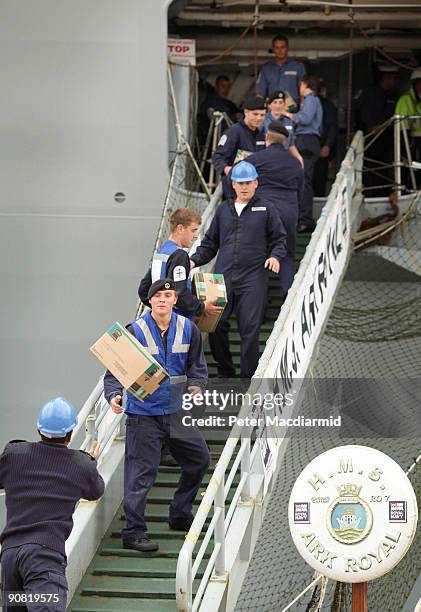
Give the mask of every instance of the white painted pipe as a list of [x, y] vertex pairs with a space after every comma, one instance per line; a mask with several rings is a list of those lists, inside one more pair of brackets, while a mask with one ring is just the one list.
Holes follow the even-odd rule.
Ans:
[[286, 0], [286, 6], [323, 6], [324, 8], [333, 7], [347, 8], [352, 10], [360, 8], [366, 9], [370, 8], [381, 9], [392, 9], [415, 8], [420, 3], [416, 0], [412, 3], [402, 3], [396, 4], [382, 2], [378, 3], [365, 3], [351, 4], [334, 0]]
[[[323, 22], [349, 22], [350, 18], [348, 12], [333, 12], [327, 15], [323, 12], [309, 11], [294, 13], [283, 11], [273, 11], [259, 14], [263, 22], [306, 22], [310, 21]], [[223, 22], [230, 23], [234, 22], [247, 24], [252, 22], [252, 13], [242, 12], [223, 12], [219, 10], [211, 11], [199, 11], [183, 10], [178, 14], [177, 19], [178, 23], [185, 22], [215, 22], [219, 23]], [[421, 11], [410, 11], [412, 12], [392, 13], [368, 12], [353, 12], [353, 18], [355, 22], [393, 22], [394, 24], [404, 22], [411, 22], [413, 27], [418, 27], [421, 22]]]
[[[356, 4], [349, 5], [343, 1], [332, 0], [285, 0], [285, 6], [309, 6], [313, 5], [320, 6], [325, 10], [330, 10], [330, 7], [335, 8], [359, 8], [366, 9], [371, 8], [380, 9], [413, 8], [415, 9], [420, 6], [419, 0], [407, 0], [402, 4], [395, 1], [388, 3], [383, 0], [368, 0], [365, 4], [364, 0], [361, 0]], [[217, 0], [216, 4], [217, 10], [235, 6], [255, 6], [255, 0]], [[209, 7], [211, 0], [194, 0], [194, 5], [189, 5], [189, 10], [201, 10], [201, 7]], [[260, 8], [265, 7], [279, 7], [279, 0], [260, 0], [259, 4]]]

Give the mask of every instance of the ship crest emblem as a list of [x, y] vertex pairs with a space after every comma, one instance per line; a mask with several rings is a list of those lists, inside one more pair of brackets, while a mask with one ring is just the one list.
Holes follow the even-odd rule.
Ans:
[[345, 484], [338, 487], [339, 497], [334, 500], [328, 511], [327, 526], [331, 535], [338, 541], [344, 544], [354, 544], [361, 541], [370, 533], [373, 520], [372, 513], [368, 503], [359, 496], [361, 487], [354, 484]]

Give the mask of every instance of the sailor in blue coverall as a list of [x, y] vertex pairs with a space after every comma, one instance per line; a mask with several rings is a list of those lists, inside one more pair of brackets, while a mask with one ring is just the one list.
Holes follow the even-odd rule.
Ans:
[[215, 272], [224, 274], [227, 291], [227, 304], [215, 332], [208, 336], [213, 356], [218, 365], [218, 374], [223, 377], [232, 377], [236, 374], [230, 350], [228, 336], [230, 315], [235, 312], [241, 340], [240, 351], [240, 378], [249, 379], [255, 372], [259, 357], [259, 334], [265, 310], [267, 295], [268, 271], [278, 272], [286, 253], [286, 234], [279, 216], [272, 204], [255, 195], [258, 183], [256, 168], [246, 161], [241, 161], [232, 169], [232, 179], [236, 198], [223, 201], [216, 211], [215, 216], [199, 247], [191, 258], [194, 266], [200, 266], [210, 262], [216, 255]]
[[294, 113], [284, 112], [283, 114], [297, 125], [295, 133], [296, 135], [296, 145], [304, 161], [304, 184], [299, 204], [299, 221], [298, 232], [313, 231], [315, 224], [313, 217], [313, 175], [315, 166], [320, 154], [320, 139], [322, 126], [323, 114], [322, 106], [317, 94], [318, 89], [320, 82], [319, 78], [314, 75], [305, 75], [301, 81], [300, 90], [303, 100], [299, 113]]
[[[126, 412], [127, 416], [124, 476], [124, 508], [127, 524], [122, 533], [123, 547], [143, 552], [156, 551], [159, 545], [149, 539], [144, 515], [147, 496], [155, 481], [160, 459], [162, 445], [167, 443], [172, 455], [181, 467], [181, 475], [169, 511], [169, 525], [171, 529], [188, 531], [193, 520], [192, 505], [210, 461], [209, 453], [205, 440], [196, 428], [186, 428], [183, 433], [181, 424], [182, 412], [181, 408], [182, 394], [185, 386], [190, 394], [201, 392], [207, 381], [207, 368], [203, 352], [201, 335], [194, 322], [172, 311], [177, 299], [174, 281], [162, 278], [151, 285], [148, 295], [152, 310], [133, 322], [127, 328], [164, 368], [170, 375], [159, 388], [142, 402], [127, 391]], [[104, 377], [104, 395], [116, 414], [122, 412], [121, 404], [123, 387], [108, 370]], [[181, 430], [180, 435], [173, 434]]]
[[264, 64], [261, 69], [258, 81], [258, 89], [261, 96], [266, 97], [277, 90], [287, 91], [297, 104], [300, 100], [300, 95], [299, 88], [301, 80], [305, 73], [305, 68], [302, 62], [292, 59], [288, 57], [289, 45], [287, 36], [281, 35], [277, 35], [272, 40], [272, 50], [275, 55], [275, 59], [269, 61]]
[[266, 149], [249, 157], [248, 161], [255, 166], [259, 177], [258, 186], [256, 194], [263, 201], [272, 203], [279, 214], [286, 232], [287, 238], [286, 242], [287, 252], [280, 269], [280, 278], [281, 296], [283, 300], [292, 284], [295, 272], [295, 266], [294, 262], [296, 238], [298, 219], [298, 203], [303, 181], [303, 170], [300, 163], [285, 147], [285, 142], [289, 134], [286, 128], [276, 123], [270, 123], [266, 136]]
[[230, 127], [221, 137], [217, 148], [212, 157], [212, 162], [216, 172], [222, 176], [223, 192], [223, 197], [226, 198], [235, 196], [229, 175], [232, 168], [235, 163], [244, 159], [250, 154], [264, 148], [264, 135], [261, 129], [265, 116], [266, 111], [265, 102], [263, 98], [259, 96], [250, 96], [245, 101], [243, 106], [244, 110], [244, 119]]

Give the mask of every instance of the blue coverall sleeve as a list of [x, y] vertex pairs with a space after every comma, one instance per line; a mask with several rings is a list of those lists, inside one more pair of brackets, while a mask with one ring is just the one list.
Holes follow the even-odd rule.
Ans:
[[89, 501], [94, 501], [99, 499], [103, 495], [105, 488], [104, 480], [103, 479], [97, 470], [97, 464], [96, 460], [92, 459], [91, 457], [87, 457], [86, 474], [86, 483], [83, 489], [82, 496], [85, 499]]
[[287, 236], [285, 228], [276, 210], [271, 205], [268, 209], [267, 226], [268, 244], [270, 257], [275, 257], [280, 263], [287, 253], [286, 246], [286, 240]]
[[141, 281], [138, 290], [138, 295], [143, 304], [149, 307], [149, 302], [147, 298], [147, 295], [152, 282], [151, 268], [149, 268], [147, 272]]
[[299, 62], [297, 68], [297, 79], [298, 91], [301, 82], [306, 72], [306, 70], [304, 64], [301, 62]]
[[261, 96], [266, 97], [270, 92], [266, 91], [268, 90], [268, 83], [265, 72], [264, 66], [263, 66], [260, 72], [258, 79], [258, 92]]
[[304, 100], [301, 110], [297, 113], [293, 115], [293, 121], [300, 125], [309, 125], [313, 121], [317, 111], [317, 98], [312, 95], [307, 95]]
[[3, 482], [7, 471], [6, 462], [6, 454], [4, 450], [3, 452], [0, 456], [0, 489], [4, 489], [4, 484]]
[[117, 395], [123, 396], [123, 387], [120, 383], [108, 369], [104, 376], [104, 396], [107, 402], [110, 403], [111, 399]]
[[259, 166], [258, 162], [256, 162], [256, 155], [254, 152], [253, 154], [247, 157], [247, 162], [255, 166], [255, 167], [258, 172]]
[[198, 267], [211, 261], [216, 255], [219, 249], [220, 240], [219, 219], [219, 215], [220, 207], [219, 207], [212, 221], [210, 226], [197, 250], [191, 258]]
[[300, 166], [299, 173], [297, 179], [297, 194], [298, 202], [301, 200], [304, 187], [304, 169]]
[[191, 328], [190, 348], [187, 357], [187, 369], [186, 373], [187, 377], [187, 387], [192, 386], [199, 386], [203, 391], [206, 385], [208, 377], [208, 373], [207, 366], [203, 350], [202, 339], [200, 331], [194, 323], [192, 323]]
[[[166, 267], [166, 272], [167, 278], [174, 280], [176, 289], [178, 296], [176, 307], [184, 314], [184, 313], [190, 316], [200, 316], [204, 310], [204, 305], [202, 301], [194, 295], [188, 287], [187, 282], [190, 271], [190, 259], [187, 253], [180, 248], [169, 257]], [[183, 268], [184, 270], [184, 280], [177, 280], [177, 275], [175, 272]]]
[[220, 140], [217, 148], [212, 157], [212, 162], [215, 169], [219, 174], [224, 175], [224, 167], [232, 165], [234, 159], [238, 148], [238, 140], [234, 131], [230, 127], [223, 135]]

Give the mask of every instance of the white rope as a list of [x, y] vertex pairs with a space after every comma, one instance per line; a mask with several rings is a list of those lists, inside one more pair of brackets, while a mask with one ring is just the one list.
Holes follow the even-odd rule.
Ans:
[[414, 461], [407, 471], [404, 473], [408, 476], [417, 466], [421, 461], [421, 455], [419, 455]]
[[178, 138], [177, 149], [177, 155], [179, 152], [179, 145], [184, 145], [196, 171], [208, 200], [210, 200], [211, 194], [207, 185], [202, 175], [198, 165], [194, 157], [189, 143], [186, 139], [181, 126], [176, 98], [172, 72], [170, 63], [168, 63], [168, 67], [167, 69], [170, 89], [174, 110], [175, 120]]
[[322, 578], [321, 590], [320, 595], [320, 599], [315, 612], [317, 612], [321, 610], [326, 596], [327, 590], [328, 581], [328, 577], [324, 576]]
[[319, 574], [298, 596], [289, 604], [280, 611], [282, 612], [286, 612], [309, 590], [314, 586], [321, 580], [325, 578], [323, 575]]

